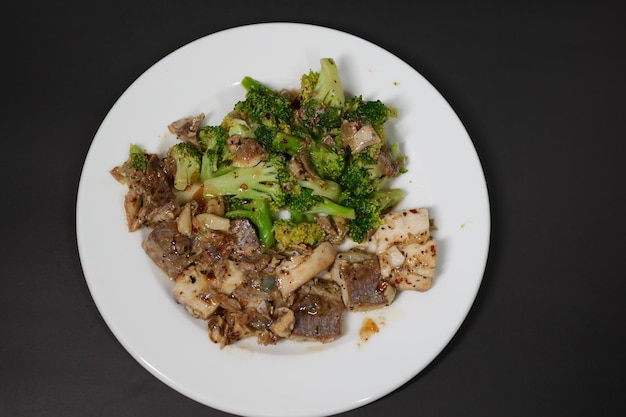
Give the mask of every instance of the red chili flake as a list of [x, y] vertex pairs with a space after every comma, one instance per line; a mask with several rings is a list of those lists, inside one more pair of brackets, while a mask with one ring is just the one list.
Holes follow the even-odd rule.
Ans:
[[409, 211], [414, 214], [417, 214], [418, 212], [418, 210], [416, 209], [410, 209]]

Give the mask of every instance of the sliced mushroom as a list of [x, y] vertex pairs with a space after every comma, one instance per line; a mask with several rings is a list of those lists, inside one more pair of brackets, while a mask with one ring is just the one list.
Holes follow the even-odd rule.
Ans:
[[284, 297], [296, 290], [314, 277], [320, 272], [329, 268], [334, 262], [336, 251], [333, 245], [328, 242], [323, 242], [309, 253], [295, 255], [282, 261], [276, 268], [276, 282], [281, 293]]
[[[365, 125], [350, 135], [345, 136], [343, 139], [343, 143], [344, 147], [350, 147], [353, 154], [359, 153], [364, 149], [370, 146], [381, 143], [382, 140], [375, 130], [371, 125]], [[342, 127], [342, 133], [345, 131]], [[347, 128], [346, 131], [350, 131]]]
[[294, 327], [295, 321], [295, 317], [294, 312], [290, 309], [286, 307], [279, 307], [276, 312], [278, 316], [278, 318], [274, 320], [270, 326], [270, 330], [276, 335], [280, 337], [285, 338], [289, 337]]

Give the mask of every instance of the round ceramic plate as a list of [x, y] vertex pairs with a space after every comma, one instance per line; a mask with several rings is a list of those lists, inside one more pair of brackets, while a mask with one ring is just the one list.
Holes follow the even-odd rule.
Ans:
[[[424, 369], [445, 347], [461, 325], [474, 300], [483, 277], [489, 247], [490, 219], [488, 196], [482, 168], [471, 140], [458, 117], [432, 85], [402, 60], [370, 42], [336, 30], [310, 25], [286, 23], [272, 23], [246, 26], [222, 31], [195, 41], [171, 53], [141, 75], [115, 103], [98, 130], [85, 160], [77, 200], [77, 239], [85, 278], [99, 311], [117, 339], [138, 362], [167, 385], [198, 402], [223, 411], [244, 416], [299, 417], [331, 415], [363, 406], [397, 389]], [[147, 258], [140, 245], [147, 231], [128, 233], [122, 204], [126, 188], [115, 181], [108, 171], [126, 160], [130, 143], [135, 143], [152, 152], [163, 152], [168, 145], [167, 124], [180, 118], [205, 112], [208, 124], [216, 124], [245, 94], [240, 82], [247, 74], [275, 88], [298, 87], [300, 75], [319, 68], [320, 57], [335, 58], [346, 94], [381, 100], [398, 109], [398, 118], [388, 122], [388, 140], [398, 142], [408, 158], [408, 172], [393, 184], [408, 191], [401, 208], [428, 207], [437, 227], [438, 268], [433, 287], [428, 292], [401, 292], [390, 307], [366, 313], [345, 313], [345, 334], [337, 341], [327, 344], [283, 341], [274, 346], [261, 346], [251, 339], [221, 349], [210, 341], [205, 322], [192, 318], [170, 295], [171, 281]], [[358, 334], [366, 318], [373, 320], [380, 330], [366, 340]]]

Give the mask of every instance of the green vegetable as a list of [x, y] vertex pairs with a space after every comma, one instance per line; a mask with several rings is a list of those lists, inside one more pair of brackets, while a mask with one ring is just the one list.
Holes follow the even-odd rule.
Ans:
[[233, 112], [224, 117], [221, 126], [227, 134], [229, 136], [238, 135], [244, 138], [255, 138], [255, 134], [254, 129], [239, 113]]
[[135, 169], [145, 172], [147, 167], [147, 156], [146, 152], [142, 148], [135, 144], [130, 144], [128, 163]]
[[272, 89], [252, 78], [247, 75], [242, 81], [242, 85], [246, 90], [246, 99], [235, 104], [234, 110], [244, 114], [255, 123], [279, 130], [282, 128], [289, 129], [291, 114], [291, 99], [288, 95]]
[[311, 190], [313, 195], [323, 197], [335, 202], [339, 200], [342, 191], [342, 187], [336, 182], [330, 180], [326, 180], [319, 178], [309, 178], [305, 179], [296, 181], [301, 187], [306, 188]]
[[198, 133], [198, 137], [201, 147], [204, 152], [202, 156], [200, 179], [202, 182], [209, 178], [213, 177], [221, 167], [229, 165], [232, 159], [232, 155], [226, 147], [227, 138], [228, 136], [226, 130], [221, 126], [204, 126]]
[[246, 90], [246, 95], [245, 99], [236, 103], [234, 107], [234, 111], [239, 113], [243, 118], [249, 121], [248, 125], [254, 133], [260, 144], [270, 151], [273, 138], [279, 133], [289, 133], [291, 129], [290, 125], [292, 108], [291, 107], [291, 97], [278, 91], [271, 89], [257, 80], [247, 76], [240, 82]]
[[278, 132], [272, 139], [270, 144], [270, 148], [275, 151], [285, 153], [292, 156], [296, 154], [306, 148], [306, 141], [302, 138], [295, 135], [282, 132]]
[[231, 167], [218, 173], [219, 174], [207, 179], [203, 182], [203, 191], [205, 198], [220, 196], [232, 196], [242, 199], [271, 199], [279, 205], [282, 205], [284, 201], [284, 193], [279, 183], [278, 177], [279, 171], [276, 166], [267, 161], [263, 161], [256, 165], [249, 167]]
[[[301, 76], [299, 87], [295, 90], [276, 90], [247, 75], [240, 83], [247, 93], [223, 119], [220, 125], [202, 127], [198, 132], [198, 150], [189, 145], [176, 145], [171, 152], [178, 165], [175, 184], [178, 190], [194, 182], [202, 184], [204, 197], [227, 196], [227, 218], [248, 218], [256, 226], [260, 239], [267, 248], [274, 244], [276, 231], [289, 236], [278, 243], [282, 246], [319, 241], [321, 227], [314, 221], [316, 216], [335, 216], [344, 218], [349, 237], [357, 243], [363, 242], [381, 223], [381, 215], [394, 207], [404, 196], [403, 190], [387, 189], [388, 179], [404, 171], [403, 156], [397, 146], [388, 146], [384, 138], [384, 127], [389, 118], [398, 116], [396, 109], [377, 100], [365, 101], [362, 96], [346, 97], [336, 63], [332, 58], [321, 58], [319, 71], [310, 70]], [[255, 166], [232, 166], [234, 155], [228, 138], [234, 135], [254, 139], [265, 149], [267, 156]], [[350, 147], [344, 148], [342, 127], [345, 122], [357, 129], [370, 124], [382, 140], [352, 154]], [[138, 166], [146, 162], [146, 156], [136, 150]], [[284, 220], [277, 214], [284, 210], [290, 218]]]
[[293, 218], [298, 221], [309, 220], [312, 215], [320, 215], [339, 216], [348, 219], [355, 219], [355, 212], [353, 208], [342, 205], [333, 201], [326, 197], [321, 196], [314, 193], [313, 189], [304, 187], [297, 187], [288, 195], [287, 204], [287, 208]]
[[388, 106], [379, 100], [371, 101], [367, 101], [363, 100], [362, 96], [355, 96], [347, 101], [344, 116], [345, 120], [359, 122], [360, 125], [371, 125], [376, 131], [381, 138], [385, 138], [384, 125], [389, 119], [397, 117], [397, 111], [394, 107]]
[[230, 219], [235, 219], [244, 218], [249, 220], [253, 223], [257, 230], [259, 240], [265, 248], [271, 247], [275, 242], [273, 226], [273, 219], [269, 199], [261, 197], [252, 199], [239, 199], [241, 198], [230, 199], [228, 207], [225, 216]]
[[345, 103], [345, 95], [337, 66], [333, 58], [321, 58], [320, 63], [320, 68], [318, 72], [312, 70], [302, 76], [298, 97], [300, 104], [299, 121], [303, 128], [310, 132], [316, 138], [320, 138], [325, 135], [337, 135], [341, 126]]
[[346, 155], [342, 148], [333, 147], [323, 144], [315, 144], [308, 149], [310, 162], [317, 173], [320, 177], [335, 181], [340, 181], [344, 173], [346, 166]]
[[274, 232], [276, 241], [284, 250], [296, 245], [303, 244], [311, 246], [315, 246], [325, 240], [326, 234], [319, 223], [311, 222], [303, 222], [297, 223], [290, 220], [276, 220], [274, 223]]
[[190, 185], [200, 180], [200, 176], [202, 155], [198, 149], [189, 143], [185, 142], [179, 142], [172, 146], [168, 152], [168, 156], [175, 161], [176, 169], [174, 176], [174, 188], [180, 191], [184, 190]]

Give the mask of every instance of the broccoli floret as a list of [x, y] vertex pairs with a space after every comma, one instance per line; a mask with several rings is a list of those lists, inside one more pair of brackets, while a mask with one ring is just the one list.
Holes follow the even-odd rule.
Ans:
[[128, 164], [133, 168], [145, 172], [147, 168], [148, 159], [146, 151], [139, 146], [135, 144], [131, 144], [129, 150], [129, 155]]
[[363, 196], [367, 196], [378, 190], [381, 186], [381, 177], [382, 171], [376, 162], [369, 153], [363, 152], [351, 156], [341, 178], [341, 185], [350, 195]]
[[233, 198], [229, 198], [228, 208], [224, 216], [230, 219], [237, 219], [244, 218], [250, 220], [257, 229], [259, 240], [265, 248], [269, 248], [274, 244], [275, 240], [273, 226], [273, 218], [269, 198], [262, 198], [247, 199]]
[[285, 153], [292, 156], [296, 154], [302, 150], [306, 147], [306, 141], [302, 138], [295, 135], [282, 132], [278, 132], [272, 139], [271, 145], [271, 149], [277, 152]]
[[250, 127], [253, 131], [255, 136], [261, 145], [270, 151], [272, 140], [277, 133], [282, 132], [290, 133], [291, 127], [291, 97], [278, 91], [271, 89], [260, 82], [246, 75], [242, 81], [242, 85], [246, 90], [246, 95], [245, 99], [236, 103], [233, 110], [237, 112], [250, 122]]
[[197, 134], [201, 147], [203, 151], [210, 148], [215, 148], [217, 144], [220, 146], [224, 146], [228, 137], [227, 132], [222, 126], [218, 125], [217, 126], [207, 125], [200, 129]]
[[355, 242], [360, 243], [364, 242], [382, 223], [382, 215], [389, 211], [394, 207], [404, 198], [405, 194], [403, 190], [399, 189], [386, 189], [379, 190], [369, 195], [353, 195], [348, 193], [345, 197], [350, 202], [350, 206], [355, 210], [356, 216], [349, 224], [348, 237]]
[[302, 76], [301, 81], [301, 86], [300, 99], [308, 100], [313, 98], [321, 102], [330, 107], [343, 109], [345, 102], [345, 95], [341, 81], [338, 68], [333, 58], [322, 58], [320, 61], [320, 68], [319, 72], [309, 71], [309, 73]]
[[246, 114], [250, 119], [259, 124], [278, 129], [289, 125], [292, 110], [291, 105], [291, 99], [289, 95], [280, 92], [272, 89], [252, 78], [247, 76], [242, 81], [242, 85], [246, 90], [246, 99], [235, 104], [234, 110]]
[[374, 193], [374, 197], [378, 202], [380, 206], [381, 214], [384, 214], [399, 204], [403, 200], [407, 193], [404, 190], [396, 188], [390, 188], [388, 189], [381, 189]]
[[381, 100], [369, 101], [363, 100], [362, 96], [356, 96], [351, 98], [346, 102], [345, 109], [344, 118], [349, 121], [356, 121], [363, 125], [371, 125], [376, 131], [381, 138], [384, 138], [384, 125], [390, 118], [397, 117], [397, 109], [385, 104]]
[[367, 239], [370, 235], [382, 223], [381, 216], [400, 202], [405, 194], [403, 190], [383, 188], [387, 183], [387, 178], [383, 174], [382, 170], [370, 152], [363, 152], [350, 156], [344, 174], [341, 179], [342, 193], [338, 203], [354, 209], [356, 214], [355, 218], [351, 221], [349, 226], [348, 237], [359, 244]]
[[380, 206], [375, 199], [371, 199], [360, 196], [358, 197], [352, 197], [351, 202], [356, 214], [355, 218], [350, 221], [347, 236], [355, 242], [360, 243], [364, 242], [374, 230], [382, 224]]
[[205, 198], [217, 196], [232, 196], [243, 199], [252, 199], [265, 198], [273, 200], [279, 206], [284, 205], [284, 193], [279, 181], [279, 169], [270, 161], [263, 161], [256, 165], [249, 167], [231, 167], [222, 170], [212, 177], [207, 179], [203, 182], [203, 191]]
[[273, 143], [278, 133], [277, 133], [275, 129], [263, 125], [259, 125], [254, 129], [254, 134], [258, 143], [264, 148], [270, 152], [273, 148]]
[[310, 207], [304, 214], [336, 216], [351, 220], [356, 218], [356, 212], [354, 208], [342, 205], [327, 198], [323, 197], [318, 202]]
[[198, 136], [201, 147], [204, 152], [202, 156], [201, 167], [200, 180], [203, 181], [214, 176], [220, 167], [227, 165], [232, 158], [232, 154], [226, 149], [227, 133], [222, 126], [205, 126], [198, 132]]
[[323, 144], [317, 144], [309, 148], [310, 161], [311, 161], [313, 167], [320, 177], [336, 181], [340, 180], [343, 176], [346, 165], [345, 153], [340, 149], [331, 147]]
[[202, 154], [199, 149], [187, 142], [179, 142], [172, 146], [168, 152], [168, 157], [172, 158], [175, 163], [176, 169], [174, 176], [174, 188], [180, 191], [184, 190], [190, 185], [200, 180]]
[[321, 58], [319, 72], [311, 71], [301, 77], [301, 84], [297, 94], [300, 105], [299, 120], [302, 125], [318, 138], [326, 134], [336, 134], [342, 123], [345, 103], [345, 95], [336, 63], [332, 58]]
[[243, 119], [241, 115], [236, 112], [232, 112], [226, 115], [222, 121], [221, 126], [224, 129], [228, 136], [238, 135], [244, 138], [255, 138], [254, 130], [245, 119]]
[[297, 223], [290, 220], [276, 220], [274, 223], [274, 235], [277, 243], [284, 249], [297, 245], [302, 244], [314, 246], [325, 240], [326, 234], [320, 224], [315, 222], [303, 222]]
[[352, 219], [356, 216], [354, 209], [335, 202], [326, 197], [314, 194], [312, 188], [301, 187], [297, 187], [288, 194], [287, 203], [287, 208], [293, 219], [297, 222], [305, 220], [311, 220], [311, 216], [320, 215], [339, 216], [348, 219]]
[[340, 184], [336, 182], [331, 180], [327, 180], [319, 178], [308, 178], [297, 181], [300, 186], [311, 190], [313, 195], [324, 197], [336, 202], [339, 200], [342, 190]]

